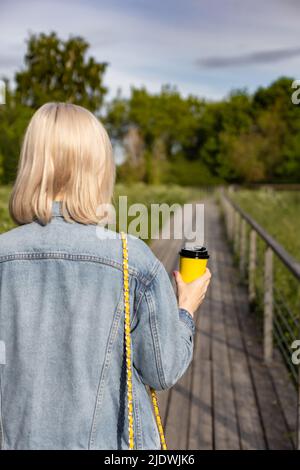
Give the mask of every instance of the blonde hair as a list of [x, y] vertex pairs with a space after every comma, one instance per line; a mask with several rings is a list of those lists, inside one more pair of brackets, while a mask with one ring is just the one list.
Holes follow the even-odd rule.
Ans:
[[100, 220], [96, 209], [102, 204], [110, 204], [115, 180], [115, 167], [110, 139], [104, 127], [96, 117], [86, 109], [77, 105], [66, 103], [47, 103], [40, 107], [33, 116], [29, 124], [24, 137], [21, 151], [17, 176], [10, 199], [9, 206], [11, 216], [18, 225], [32, 222], [36, 217], [41, 223], [46, 224], [51, 220], [52, 206], [53, 200], [60, 196], [62, 203], [62, 214], [68, 222], [76, 221], [85, 224], [97, 224]]

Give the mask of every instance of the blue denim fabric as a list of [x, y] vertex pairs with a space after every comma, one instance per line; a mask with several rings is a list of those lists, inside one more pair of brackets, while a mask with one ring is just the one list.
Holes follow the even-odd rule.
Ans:
[[186, 309], [180, 308], [179, 311], [179, 315], [181, 320], [187, 323], [187, 325], [191, 328], [192, 332], [192, 334], [195, 334], [195, 325], [193, 317]]
[[[0, 236], [0, 340], [1, 344], [0, 383], [0, 440], [2, 449], [128, 449], [128, 432], [126, 408], [126, 372], [124, 358], [124, 320], [122, 286], [122, 245], [120, 237], [103, 227], [66, 222], [60, 214], [60, 203], [54, 201], [52, 222], [44, 226], [36, 221], [16, 228]], [[146, 385], [162, 390], [173, 386], [185, 372], [192, 358], [194, 325], [190, 313], [178, 308], [173, 288], [165, 268], [143, 241], [128, 235], [130, 297], [133, 353], [133, 385], [135, 428], [135, 444], [137, 449], [159, 449], [159, 438]]]

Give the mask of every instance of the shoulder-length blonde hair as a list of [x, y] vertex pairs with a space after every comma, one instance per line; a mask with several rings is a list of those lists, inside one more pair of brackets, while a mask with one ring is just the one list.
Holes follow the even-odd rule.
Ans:
[[9, 206], [10, 213], [14, 221], [19, 225], [29, 223], [36, 219], [45, 225], [51, 220], [52, 206], [53, 200], [58, 197], [62, 202], [62, 214], [67, 221], [75, 221], [85, 224], [96, 224], [100, 221], [97, 208], [102, 204], [110, 204], [115, 180], [115, 167], [110, 139], [104, 127], [96, 117], [86, 109], [77, 105], [66, 103], [47, 103], [38, 109], [32, 117], [25, 134], [21, 151], [17, 176], [10, 199]]

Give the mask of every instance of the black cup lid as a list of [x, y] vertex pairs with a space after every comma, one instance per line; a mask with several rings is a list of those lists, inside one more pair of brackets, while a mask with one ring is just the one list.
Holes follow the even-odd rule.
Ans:
[[189, 258], [198, 259], [208, 259], [209, 255], [206, 247], [202, 246], [195, 246], [190, 248], [186, 247], [182, 248], [180, 252], [179, 253], [180, 256]]

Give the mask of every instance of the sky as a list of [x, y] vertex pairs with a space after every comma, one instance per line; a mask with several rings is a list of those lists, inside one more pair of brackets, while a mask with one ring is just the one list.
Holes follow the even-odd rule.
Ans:
[[185, 96], [191, 94], [214, 100], [222, 99], [233, 89], [242, 88], [252, 92], [259, 86], [266, 86], [280, 76], [285, 75], [300, 79], [300, 47], [299, 36], [300, 2], [296, 0], [73, 0], [0, 0], [0, 77], [13, 78], [15, 72], [24, 68], [23, 58], [26, 50], [26, 40], [30, 32], [35, 33], [56, 31], [63, 40], [72, 35], [84, 37], [90, 44], [89, 54], [101, 62], [109, 62], [103, 83], [109, 88], [109, 98], [114, 96], [120, 87], [123, 96], [128, 96], [132, 85], [137, 87], [144, 86], [151, 92], [158, 92], [163, 84], [174, 85]]

